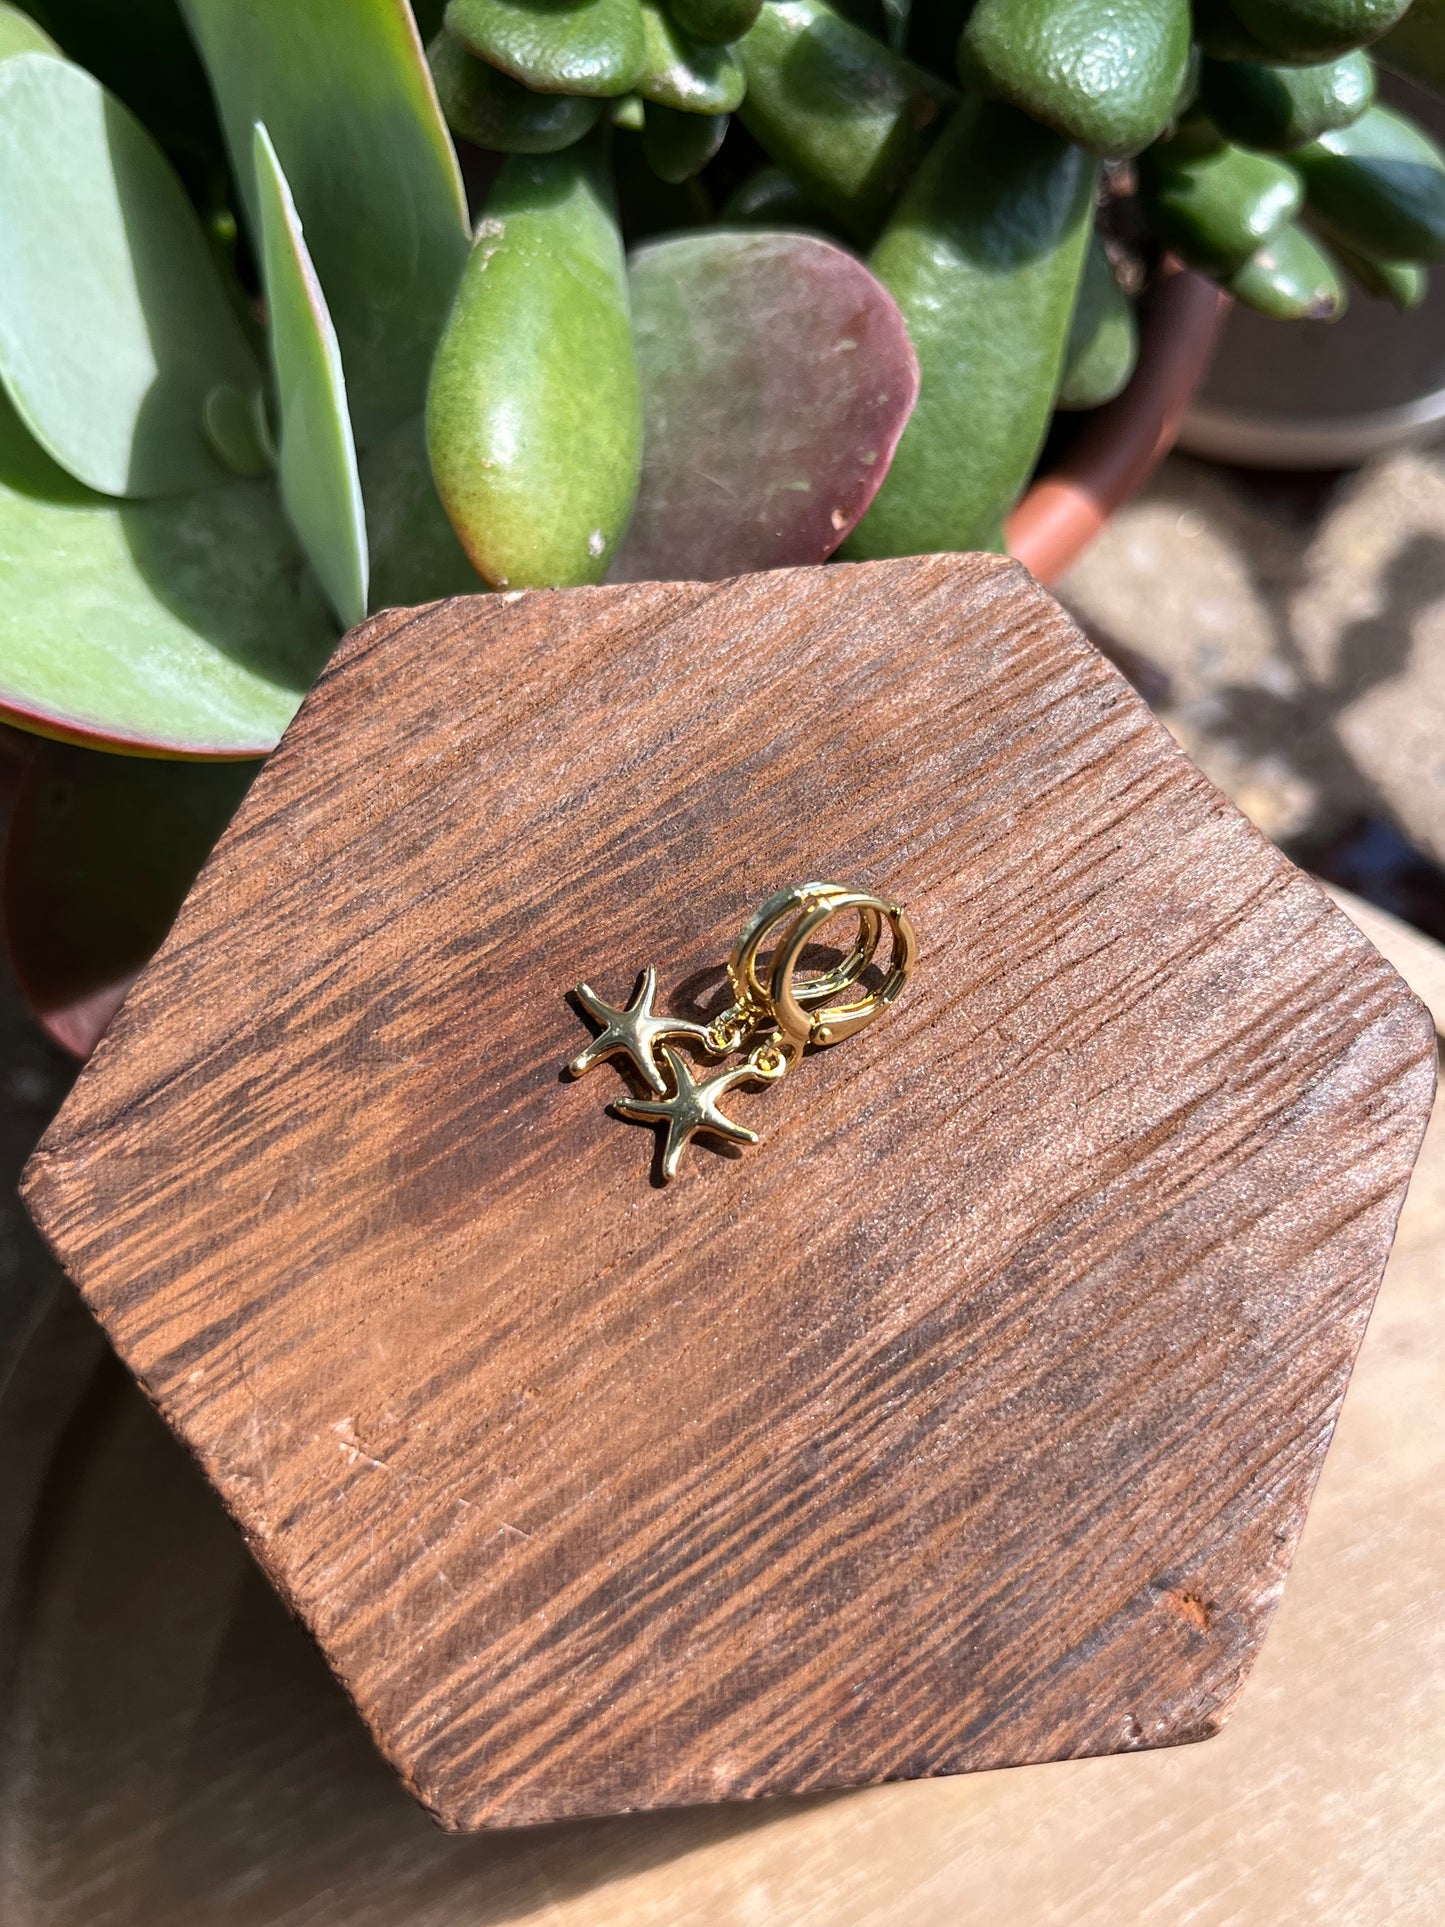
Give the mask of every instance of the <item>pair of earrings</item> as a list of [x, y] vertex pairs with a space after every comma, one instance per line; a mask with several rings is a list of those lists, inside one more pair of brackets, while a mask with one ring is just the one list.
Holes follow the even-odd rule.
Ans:
[[[701, 1131], [746, 1145], [758, 1142], [758, 1133], [726, 1116], [719, 1107], [727, 1093], [743, 1083], [779, 1083], [808, 1046], [825, 1046], [857, 1033], [896, 1000], [912, 970], [917, 942], [904, 909], [870, 893], [823, 881], [779, 889], [759, 907], [740, 933], [727, 966], [732, 1004], [708, 1025], [656, 1013], [657, 974], [650, 965], [631, 1004], [613, 1007], [584, 982], [574, 992], [581, 1006], [603, 1030], [567, 1067], [579, 1077], [608, 1057], [626, 1056], [652, 1095], [620, 1097], [615, 1107], [623, 1116], [664, 1126], [662, 1177], [672, 1179], [688, 1142]], [[848, 911], [857, 914], [858, 935], [844, 958], [830, 970], [807, 978], [797, 975], [800, 958], [828, 921]], [[688, 1058], [675, 1046], [684, 1041], [715, 1061], [740, 1055], [740, 1063], [699, 1078]], [[885, 927], [892, 938], [889, 968], [875, 988], [861, 990], [860, 981], [873, 963]]]

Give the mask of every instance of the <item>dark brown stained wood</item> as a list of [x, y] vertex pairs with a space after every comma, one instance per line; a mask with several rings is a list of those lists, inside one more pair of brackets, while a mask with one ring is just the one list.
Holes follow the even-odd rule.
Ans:
[[[29, 1167], [27, 1202], [134, 1372], [191, 1446], [409, 1785], [453, 1829], [859, 1783], [1179, 1742], [1214, 1732], [1241, 1686], [1281, 1587], [1376, 1287], [1434, 1086], [1430, 1019], [1350, 923], [1215, 792], [1049, 598], [1004, 560], [972, 556], [457, 602], [376, 618], [343, 643]], [[694, 1147], [670, 1188], [650, 1183], [654, 1134], [609, 1114], [621, 1075], [560, 1076], [588, 1034], [565, 995], [580, 978], [619, 1000], [652, 962], [672, 1009], [709, 996], [742, 919], [776, 884], [821, 874], [898, 894], [919, 927], [918, 973], [889, 1017], [731, 1106], [764, 1140], [738, 1157]]]

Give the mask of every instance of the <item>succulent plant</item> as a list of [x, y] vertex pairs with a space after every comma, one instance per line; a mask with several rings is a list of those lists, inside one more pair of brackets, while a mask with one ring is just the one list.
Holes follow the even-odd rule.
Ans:
[[[1131, 296], [1166, 248], [1268, 315], [1323, 318], [1341, 311], [1346, 283], [1410, 306], [1445, 248], [1445, 156], [1404, 117], [1376, 103], [1371, 41], [1431, 85], [1445, 75], [1445, 5], [1429, 0], [1079, 0], [391, 0], [0, 0], [0, 542], [8, 591], [0, 618], [0, 716], [41, 735], [188, 764], [264, 757], [342, 630], [374, 608], [471, 590], [724, 573], [792, 563], [997, 544], [1057, 409], [1099, 406], [1123, 388], [1138, 348]], [[13, 947], [36, 1001], [60, 967], [26, 949], [37, 902], [33, 839], [69, 822], [74, 891], [125, 871], [127, 805], [156, 885], [148, 929], [162, 923], [242, 783], [179, 769], [84, 777], [73, 753], [44, 752], [33, 773], [70, 811], [19, 810], [5, 883]], [[155, 857], [168, 792], [177, 829], [169, 883]]]

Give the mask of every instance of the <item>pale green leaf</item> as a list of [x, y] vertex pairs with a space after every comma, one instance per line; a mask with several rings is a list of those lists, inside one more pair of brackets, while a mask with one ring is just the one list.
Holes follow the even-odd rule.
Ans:
[[47, 458], [0, 398], [0, 714], [22, 726], [105, 746], [190, 757], [260, 756], [273, 747], [334, 643], [334, 626], [287, 527], [272, 482], [235, 482], [179, 498], [119, 504], [80, 486]]
[[56, 54], [60, 52], [51, 38], [30, 16], [17, 7], [7, 4], [0, 0], [0, 60], [16, 53], [35, 51]]
[[366, 613], [368, 560], [365, 520], [340, 349], [291, 193], [264, 124], [253, 131], [261, 243], [261, 258], [280, 420], [278, 471], [283, 504], [294, 529], [337, 616], [347, 628], [361, 621]]
[[214, 267], [194, 212], [168, 162], [137, 119], [77, 66], [42, 53], [22, 53], [0, 62], [0, 374], [23, 420], [46, 449], [77, 478], [108, 494], [144, 497], [209, 486], [227, 479], [203, 432], [204, 399], [219, 385], [254, 391], [261, 376]]
[[410, 8], [398, 0], [184, 0], [184, 7], [210, 75], [255, 237], [261, 232], [251, 133], [257, 121], [266, 124], [296, 203], [339, 339], [358, 439], [363, 444], [422, 410], [430, 361], [467, 256], [469, 233], [457, 160], [440, 113]]

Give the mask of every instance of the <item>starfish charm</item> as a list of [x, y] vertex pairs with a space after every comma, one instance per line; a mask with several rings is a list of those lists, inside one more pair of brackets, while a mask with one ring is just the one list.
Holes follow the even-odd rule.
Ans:
[[625, 1097], [617, 1100], [616, 1109], [629, 1119], [666, 1122], [667, 1134], [662, 1163], [663, 1179], [670, 1180], [676, 1173], [682, 1151], [696, 1133], [705, 1130], [747, 1145], [759, 1142], [757, 1133], [726, 1118], [717, 1108], [718, 1100], [732, 1087], [757, 1077], [751, 1066], [727, 1070], [698, 1082], [687, 1060], [667, 1044], [661, 1050], [676, 1085], [676, 1096], [650, 1100]]
[[569, 1072], [579, 1077], [607, 1057], [625, 1052], [650, 1089], [663, 1097], [668, 1088], [655, 1060], [654, 1047], [667, 1037], [687, 1037], [705, 1045], [709, 1042], [706, 1026], [687, 1020], [655, 1015], [651, 1007], [658, 987], [656, 970], [649, 966], [644, 972], [640, 989], [627, 1008], [612, 1007], [585, 983], [578, 985], [574, 993], [588, 1015], [605, 1028], [569, 1065]]

